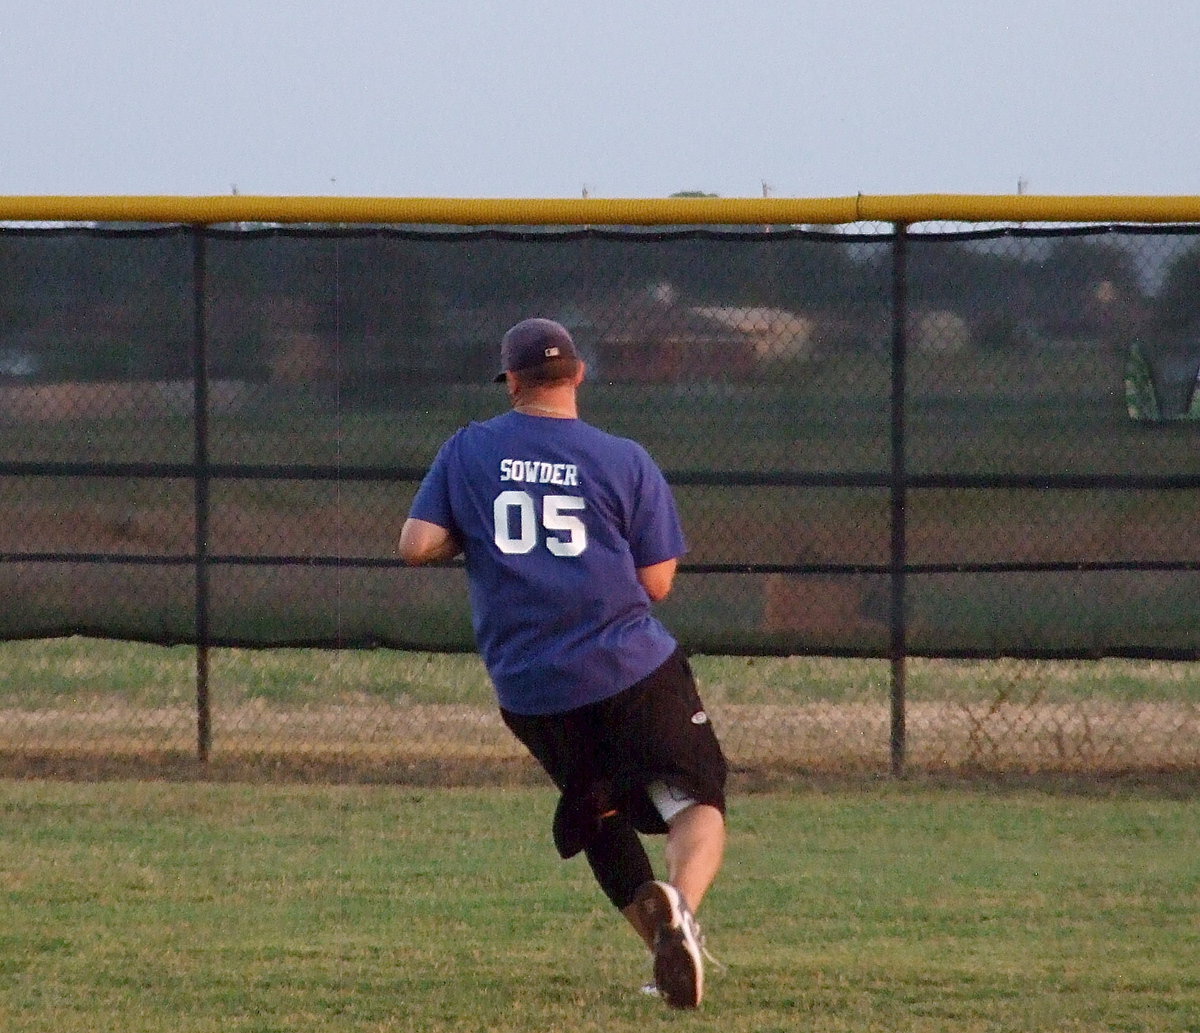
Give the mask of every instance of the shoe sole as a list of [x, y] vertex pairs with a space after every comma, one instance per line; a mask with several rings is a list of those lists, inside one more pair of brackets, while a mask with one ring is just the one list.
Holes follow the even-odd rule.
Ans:
[[656, 930], [654, 944], [654, 975], [659, 994], [669, 1006], [679, 1009], [693, 1009], [698, 1007], [702, 996], [703, 968], [698, 953], [692, 950], [682, 927], [682, 917], [664, 886], [651, 882], [640, 891], [635, 901], [648, 925]]

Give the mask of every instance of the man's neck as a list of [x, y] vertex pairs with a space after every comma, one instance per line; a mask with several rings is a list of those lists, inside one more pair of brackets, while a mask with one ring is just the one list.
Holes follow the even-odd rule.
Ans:
[[573, 392], [541, 391], [539, 392], [522, 392], [513, 401], [514, 410], [529, 415], [565, 419], [578, 419], [577, 405]]

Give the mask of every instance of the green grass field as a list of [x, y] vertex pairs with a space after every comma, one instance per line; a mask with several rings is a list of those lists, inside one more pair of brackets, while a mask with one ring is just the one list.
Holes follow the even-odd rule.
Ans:
[[1200, 1030], [1200, 829], [1194, 801], [1146, 789], [1082, 795], [880, 784], [852, 789], [734, 797], [727, 864], [702, 913], [712, 949], [728, 969], [710, 974], [708, 996], [699, 1014], [674, 1013], [636, 991], [649, 969], [641, 949], [593, 886], [583, 861], [558, 862], [546, 837], [553, 797], [542, 789], [466, 790], [188, 783], [0, 781], [0, 1025], [7, 1033], [375, 1031], [720, 1030], [724, 1033], [913, 1031]]
[[[486, 672], [477, 654], [386, 650], [262, 649], [212, 649], [211, 676], [224, 703], [253, 702], [296, 708], [367, 698], [390, 704], [471, 705], [492, 706], [493, 696]], [[60, 638], [0, 642], [0, 708], [62, 707], [110, 698], [140, 707], [194, 699], [195, 649], [72, 636]], [[909, 661], [908, 688], [913, 697], [989, 703], [1023, 698], [1067, 702], [1099, 699], [1124, 703], [1164, 701], [1200, 705], [1200, 666], [1194, 663], [1111, 659], [1101, 661], [933, 660], [914, 658]], [[889, 689], [888, 661], [856, 658], [696, 655], [691, 661], [707, 701], [715, 703], [784, 705], [817, 701], [833, 703], [886, 699]]]

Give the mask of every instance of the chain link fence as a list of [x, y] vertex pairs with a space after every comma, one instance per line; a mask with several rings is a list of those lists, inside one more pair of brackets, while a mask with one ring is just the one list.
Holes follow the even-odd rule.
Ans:
[[472, 644], [462, 568], [407, 571], [393, 551], [411, 496], [440, 442], [462, 423], [499, 412], [506, 399], [490, 381], [503, 329], [531, 314], [569, 325], [589, 363], [584, 417], [647, 445], [674, 486], [691, 546], [662, 617], [693, 653], [735, 767], [742, 771], [1061, 770], [1096, 773], [1200, 768], [1200, 391], [1200, 242], [1194, 225], [1017, 226], [707, 226], [648, 228], [255, 225], [10, 225], [0, 229], [0, 636], [9, 660], [0, 692], [0, 758], [17, 770], [251, 768], [300, 774], [459, 779], [529, 771], [497, 719]]

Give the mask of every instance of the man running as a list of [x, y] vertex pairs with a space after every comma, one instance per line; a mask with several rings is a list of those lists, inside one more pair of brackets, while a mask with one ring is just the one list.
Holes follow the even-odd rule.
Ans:
[[[465, 557], [476, 641], [495, 688], [504, 722], [539, 762], [561, 793], [552, 828], [556, 849], [565, 858], [583, 851], [602, 890], [635, 929], [654, 956], [655, 989], [674, 1008], [695, 1008], [704, 996], [704, 948], [694, 915], [719, 870], [724, 852], [726, 762], [681, 647], [651, 611], [671, 590], [685, 542], [671, 490], [643, 446], [602, 431], [578, 418], [577, 393], [587, 370], [566, 327], [539, 317], [512, 326], [501, 341], [501, 372], [495, 379], [506, 384], [512, 410], [459, 430], [442, 445], [413, 502], [400, 536], [399, 555], [413, 565]], [[658, 882], [639, 834], [666, 834], [667, 879]]]

